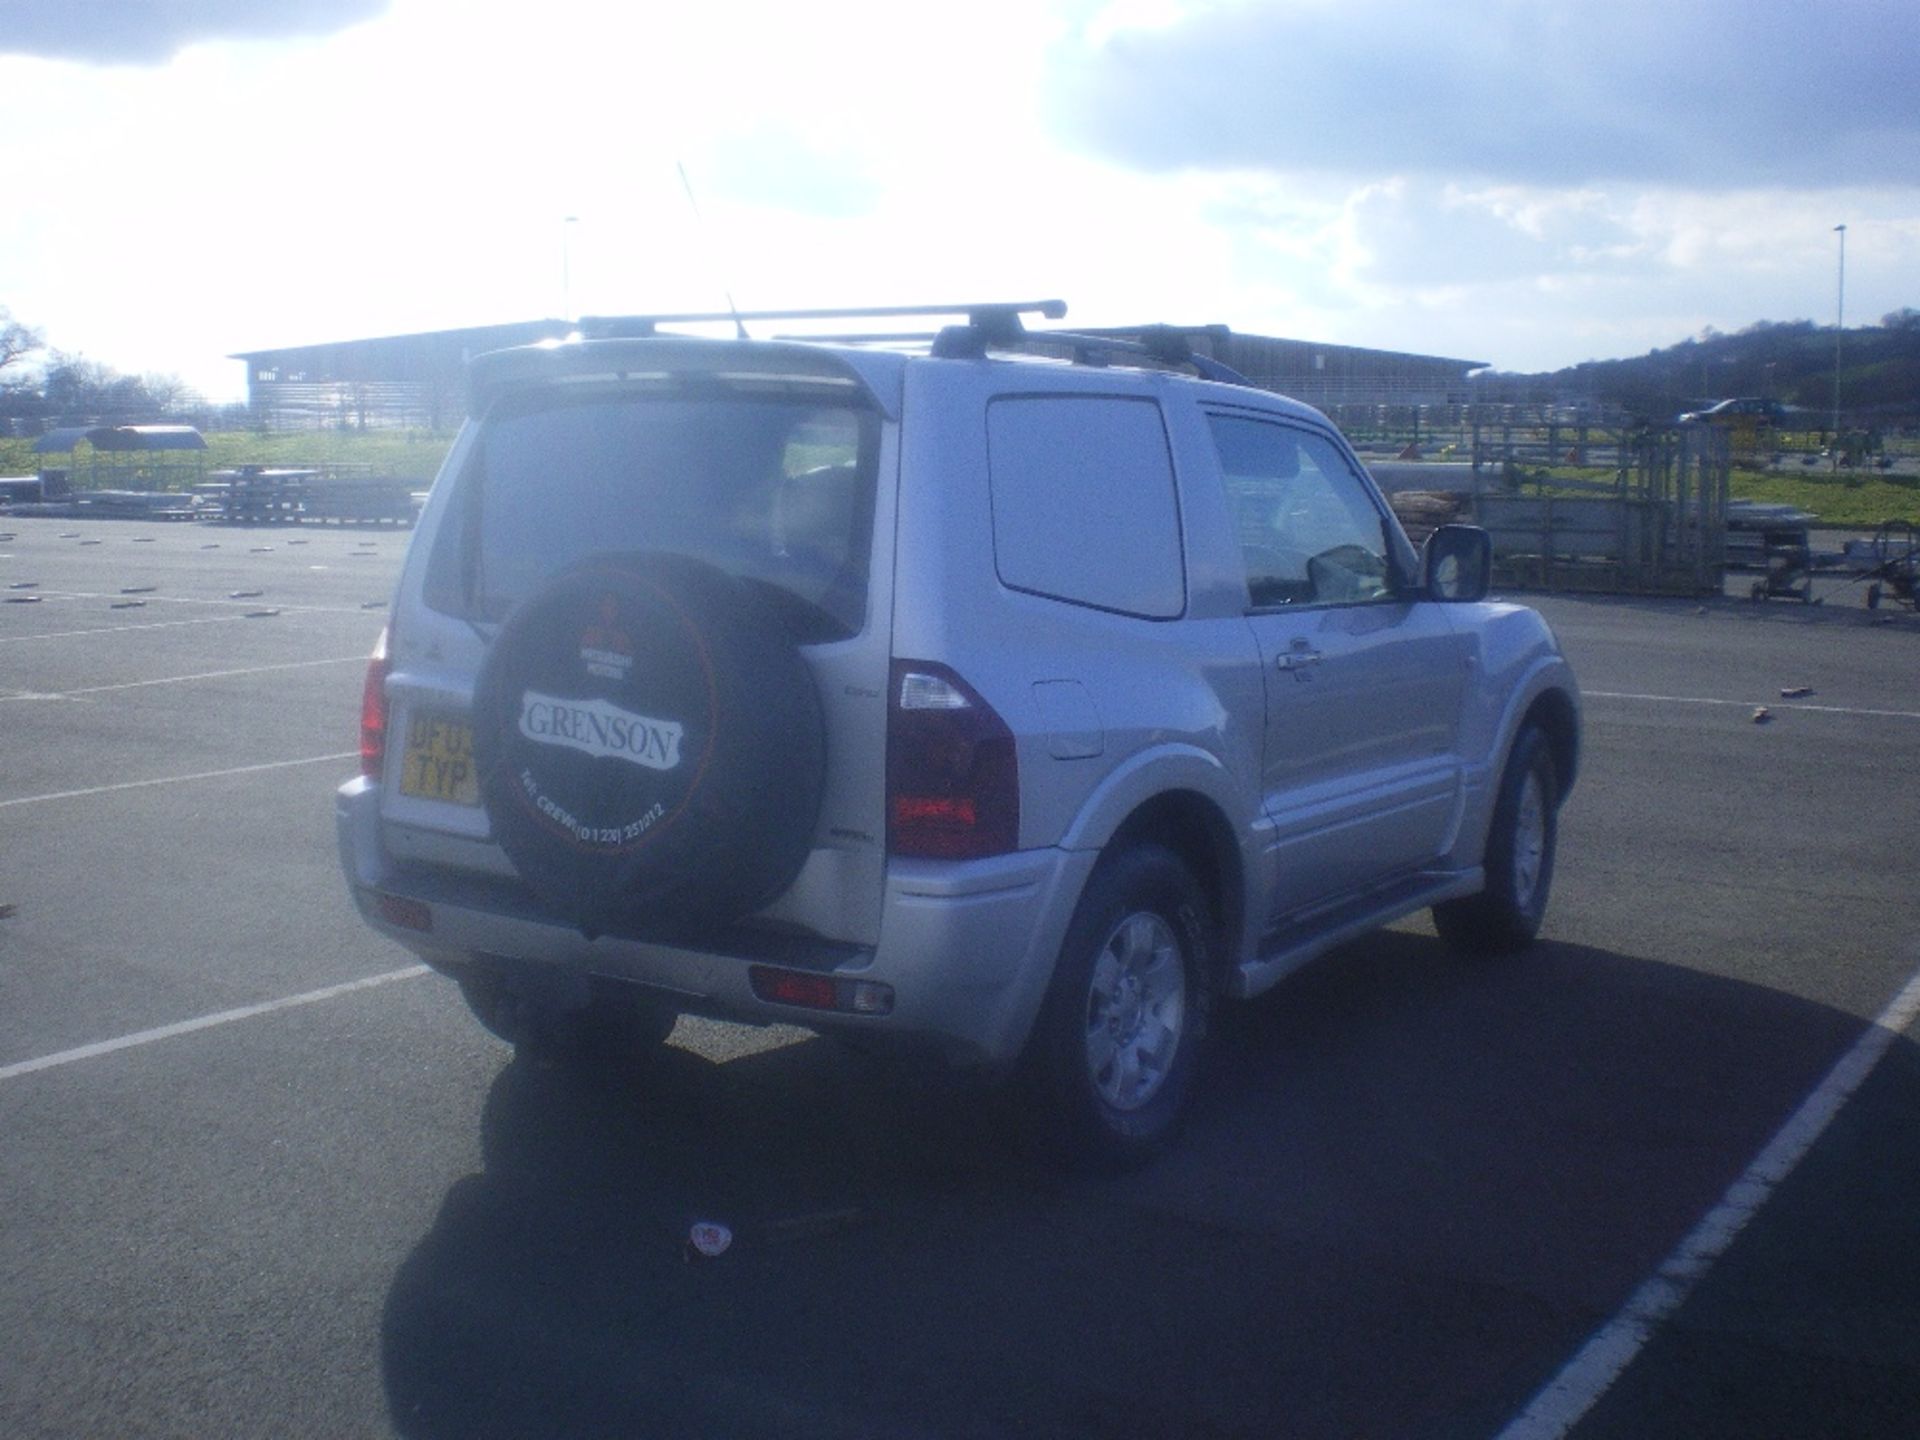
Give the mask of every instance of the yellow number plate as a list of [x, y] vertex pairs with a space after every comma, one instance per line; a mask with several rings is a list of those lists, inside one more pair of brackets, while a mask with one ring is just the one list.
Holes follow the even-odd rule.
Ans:
[[405, 795], [467, 805], [479, 805], [480, 799], [473, 757], [471, 729], [467, 724], [428, 712], [415, 714], [410, 718], [400, 789]]

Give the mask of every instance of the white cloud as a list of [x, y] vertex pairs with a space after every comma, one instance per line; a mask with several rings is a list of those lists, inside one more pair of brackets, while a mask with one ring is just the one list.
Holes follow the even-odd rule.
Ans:
[[1080, 44], [1057, 50], [1050, 91], [1059, 132], [1103, 154], [1149, 169], [1255, 167], [1283, 171], [1426, 173], [1541, 186], [1616, 181], [1723, 189], [1782, 184], [1920, 181], [1920, 88], [1911, 83], [1917, 30], [1909, 0], [1838, 0], [1816, 7], [1775, 0], [1612, 0], [1602, 15], [1573, 0], [1499, 0], [1440, 12], [1413, 0], [1214, 4], [1146, 30], [1087, 28]]
[[210, 40], [266, 40], [331, 33], [379, 15], [389, 0], [166, 0], [10, 0], [4, 19], [0, 19], [0, 54], [21, 54], [99, 64], [153, 64], [163, 62], [191, 43]]

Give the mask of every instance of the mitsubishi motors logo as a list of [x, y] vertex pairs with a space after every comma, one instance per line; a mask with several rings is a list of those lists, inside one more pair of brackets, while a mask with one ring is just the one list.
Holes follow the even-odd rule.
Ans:
[[609, 592], [601, 597], [598, 619], [584, 628], [581, 633], [579, 654], [590, 675], [624, 681], [633, 666], [633, 647], [629, 637], [619, 624], [619, 609], [617, 597]]

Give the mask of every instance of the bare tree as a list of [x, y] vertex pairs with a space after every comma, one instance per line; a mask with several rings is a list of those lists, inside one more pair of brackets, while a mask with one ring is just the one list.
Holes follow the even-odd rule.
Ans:
[[155, 414], [164, 416], [177, 414], [189, 408], [197, 398], [191, 387], [178, 375], [162, 373], [149, 373], [140, 377], [139, 383], [150, 408]]
[[0, 307], [0, 370], [7, 368], [28, 354], [42, 347], [43, 337], [40, 331], [16, 321], [6, 307]]

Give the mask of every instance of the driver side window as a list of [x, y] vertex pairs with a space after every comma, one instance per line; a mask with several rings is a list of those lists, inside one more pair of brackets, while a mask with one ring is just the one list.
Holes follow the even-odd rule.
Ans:
[[1389, 597], [1392, 592], [1382, 518], [1344, 458], [1326, 438], [1282, 424], [1237, 416], [1211, 415], [1209, 420], [1241, 546], [1251, 606], [1257, 608], [1366, 602]]

